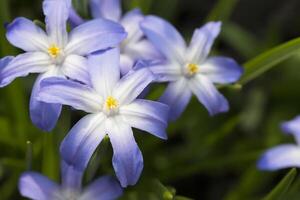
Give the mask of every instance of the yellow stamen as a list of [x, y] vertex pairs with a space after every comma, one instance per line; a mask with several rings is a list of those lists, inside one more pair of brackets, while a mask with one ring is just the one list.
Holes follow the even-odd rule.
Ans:
[[108, 110], [112, 110], [117, 108], [118, 106], [118, 102], [114, 97], [110, 96], [106, 99], [105, 106]]
[[52, 45], [48, 48], [48, 52], [50, 56], [54, 58], [58, 57], [61, 51], [61, 50], [58, 46], [54, 45]]
[[196, 64], [191, 63], [187, 65], [188, 74], [193, 75], [199, 72], [199, 66]]

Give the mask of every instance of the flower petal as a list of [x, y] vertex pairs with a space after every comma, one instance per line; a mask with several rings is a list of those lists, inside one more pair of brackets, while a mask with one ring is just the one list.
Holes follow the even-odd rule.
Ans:
[[39, 101], [38, 101], [37, 97], [39, 93], [41, 81], [47, 77], [51, 76], [53, 74], [50, 74], [46, 73], [39, 76], [36, 81], [33, 87], [30, 100], [30, 117], [34, 125], [41, 129], [42, 130], [50, 132], [55, 127], [58, 120], [61, 112], [62, 106], [61, 104], [52, 104]]
[[112, 145], [114, 154], [113, 157], [113, 165], [116, 174], [121, 183], [122, 187], [126, 187], [129, 185], [135, 185], [139, 178], [143, 168], [143, 159], [142, 154], [140, 150], [135, 141], [131, 127], [127, 124], [121, 119], [117, 117], [107, 119], [106, 124], [106, 129], [110, 138]]
[[86, 57], [75, 55], [71, 55], [67, 56], [61, 68], [62, 72], [70, 79], [79, 81], [88, 85], [92, 84], [91, 83], [90, 77], [88, 69], [88, 61]]
[[121, 16], [121, 5], [120, 0], [90, 0], [90, 5], [92, 16], [95, 18], [103, 18], [115, 21], [116, 22], [120, 20]]
[[71, 7], [69, 11], [69, 18], [68, 20], [72, 28], [74, 28], [85, 22], [83, 18], [81, 17], [73, 7]]
[[262, 170], [275, 170], [292, 167], [300, 167], [300, 147], [295, 145], [289, 144], [285, 144], [287, 145], [281, 145], [268, 150], [261, 157], [258, 162], [258, 168]]
[[18, 77], [22, 77], [26, 76], [30, 73], [41, 73], [45, 72], [50, 69], [51, 65], [51, 63], [48, 55], [44, 53], [38, 52], [31, 52], [33, 53], [28, 53], [22, 54], [18, 56], [11, 60], [8, 65], [5, 66], [0, 69], [0, 87], [3, 87], [9, 84], [15, 79]]
[[188, 61], [197, 64], [201, 64], [207, 57], [210, 51], [212, 46], [215, 39], [219, 34], [221, 29], [221, 22], [209, 22], [199, 29], [196, 29], [193, 36], [189, 47], [187, 51], [187, 53]]
[[180, 67], [177, 63], [174, 63], [160, 64], [161, 63], [150, 66], [149, 67], [149, 68], [153, 73], [156, 77], [156, 80], [154, 81], [161, 82], [169, 82], [176, 81], [182, 77], [182, 71]]
[[15, 19], [12, 23], [7, 26], [7, 31], [6, 36], [9, 42], [13, 45], [25, 51], [46, 51], [48, 47], [48, 39], [46, 34], [41, 28], [37, 26], [31, 21], [25, 18], [21, 17]]
[[89, 70], [91, 79], [93, 86], [96, 90], [99, 93], [103, 96], [106, 97], [112, 94], [112, 91], [117, 82], [119, 81], [120, 77], [120, 52], [118, 48], [113, 48], [115, 49], [108, 50], [103, 52], [99, 54], [94, 54], [89, 56], [88, 60], [89, 64]]
[[210, 80], [204, 76], [200, 74], [189, 80], [189, 86], [192, 91], [197, 97], [200, 102], [204, 105], [210, 114], [210, 115], [214, 115], [218, 113], [225, 112], [229, 111], [229, 107], [228, 102], [222, 94], [220, 94], [216, 88]]
[[65, 50], [67, 54], [72, 54], [87, 55], [97, 51], [106, 49], [110, 47], [114, 47], [120, 44], [121, 41], [126, 38], [126, 34], [124, 28], [120, 25], [114, 22], [108, 20], [102, 19], [95, 19], [97, 20], [92, 20], [81, 25], [72, 30], [71, 34], [70, 32], [69, 42]]
[[200, 73], [204, 75], [209, 78], [212, 82], [217, 83], [223, 84], [236, 82], [240, 77], [243, 73], [243, 68], [236, 63], [233, 59], [225, 57], [214, 57], [207, 59], [200, 67]]
[[191, 98], [192, 94], [191, 90], [188, 88], [188, 84], [185, 78], [182, 78], [177, 81], [172, 82], [170, 83], [162, 96], [159, 101], [166, 104], [170, 107], [169, 118], [171, 121], [175, 121], [182, 113], [185, 109], [189, 102]]
[[69, 10], [71, 6], [70, 0], [44, 0], [43, 5], [43, 10], [46, 18], [45, 19], [47, 32], [50, 37], [50, 42], [60, 47], [64, 47], [66, 44], [68, 40], [67, 25], [67, 21], [69, 17]]
[[127, 44], [134, 43], [142, 39], [143, 35], [143, 33], [141, 30], [139, 25], [140, 23], [144, 18], [144, 17], [140, 10], [139, 9], [135, 9], [131, 11], [130, 11], [124, 15], [124, 16], [120, 22], [128, 33], [128, 38], [127, 36], [126, 42]]
[[282, 131], [289, 134], [293, 134], [293, 135], [295, 138], [297, 142], [297, 144], [299, 144], [300, 146], [300, 116], [298, 116], [292, 120], [282, 123], [281, 126]]
[[144, 33], [147, 37], [159, 51], [171, 61], [176, 61], [183, 64], [184, 60], [184, 56], [186, 48], [186, 44], [184, 40], [178, 31], [168, 22], [158, 17], [154, 16], [147, 16], [141, 24], [141, 28]]
[[113, 96], [119, 100], [121, 104], [127, 104], [133, 101], [136, 97], [142, 93], [142, 92], [155, 78], [151, 71], [147, 68], [143, 68], [136, 71], [132, 71], [127, 74], [119, 81], [114, 89], [113, 94]]
[[44, 102], [49, 103], [58, 103], [71, 106], [76, 109], [85, 111], [89, 113], [93, 113], [98, 112], [101, 110], [102, 101], [102, 97], [97, 94], [93, 89], [87, 86], [73, 81], [67, 80], [63, 78], [58, 78], [52, 77], [54, 78], [50, 78], [44, 79], [41, 83], [41, 88], [37, 99]]
[[120, 59], [120, 67], [121, 75], [123, 76], [125, 75], [132, 70], [135, 61], [129, 56], [125, 54], [121, 54]]
[[37, 173], [33, 172], [27, 172], [22, 174], [19, 180], [19, 190], [22, 196], [25, 197], [35, 200], [53, 200], [54, 198], [55, 192], [56, 194], [59, 190], [59, 186], [55, 183], [47, 178]]
[[61, 169], [62, 183], [62, 187], [66, 189], [77, 190], [81, 190], [82, 180], [83, 175], [84, 171], [76, 170], [73, 165], [68, 165], [63, 159], [61, 162]]
[[83, 194], [80, 196], [79, 200], [114, 200], [121, 196], [123, 193], [123, 191], [120, 185], [116, 179], [110, 176], [106, 176], [99, 178], [96, 180], [86, 188], [84, 189]]
[[104, 137], [106, 133], [104, 128], [104, 121], [106, 117], [101, 113], [97, 114], [90, 114], [81, 119], [70, 131], [61, 144], [60, 148], [60, 152], [62, 157], [67, 164], [73, 166], [75, 170], [84, 171], [87, 166], [90, 159], [95, 150], [100, 143]]
[[128, 105], [120, 107], [120, 114], [123, 115], [123, 119], [131, 126], [135, 128], [143, 130], [149, 132], [154, 135], [162, 139], [167, 139], [167, 136], [166, 131], [169, 111], [169, 107], [167, 105], [157, 102], [146, 100], [138, 99]]

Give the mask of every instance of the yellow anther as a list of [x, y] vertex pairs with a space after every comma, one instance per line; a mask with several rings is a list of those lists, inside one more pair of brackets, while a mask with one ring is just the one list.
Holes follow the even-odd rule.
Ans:
[[54, 58], [58, 57], [61, 51], [61, 50], [58, 46], [54, 45], [52, 45], [48, 48], [48, 52], [50, 56]]
[[118, 102], [114, 97], [110, 96], [106, 99], [105, 106], [108, 110], [112, 110], [117, 108], [118, 106]]
[[196, 64], [191, 63], [187, 65], [187, 70], [189, 75], [193, 75], [199, 72], [199, 66]]

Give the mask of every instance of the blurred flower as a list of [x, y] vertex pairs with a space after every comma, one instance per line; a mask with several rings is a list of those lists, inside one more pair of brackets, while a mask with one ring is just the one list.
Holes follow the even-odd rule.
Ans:
[[261, 157], [258, 162], [258, 168], [262, 170], [275, 170], [292, 167], [300, 167], [300, 116], [299, 116], [294, 119], [290, 121], [281, 124], [282, 131], [288, 134], [292, 134], [295, 138], [297, 144], [288, 144], [280, 145], [276, 147], [272, 148], [264, 153]]
[[70, 166], [69, 167], [66, 163], [62, 163], [62, 186], [56, 183], [44, 176], [38, 173], [34, 172], [26, 172], [22, 174], [19, 180], [19, 190], [22, 196], [35, 200], [112, 200], [116, 199], [121, 196], [123, 192], [121, 187], [117, 180], [110, 176], [105, 176], [98, 179], [93, 182], [87, 187], [82, 190], [81, 185], [82, 173], [75, 170]]
[[86, 86], [78, 83], [59, 78], [51, 78], [44, 80], [41, 84], [41, 88], [38, 99], [48, 103], [59, 103], [72, 106], [76, 109], [85, 111], [91, 113], [79, 121], [71, 130], [62, 143], [60, 150], [63, 158], [67, 163], [74, 166], [79, 170], [83, 170], [87, 167], [88, 162], [96, 148], [107, 133], [112, 143], [114, 152], [113, 159], [113, 166], [122, 186], [133, 185], [137, 182], [143, 167], [143, 158], [134, 138], [131, 126], [132, 127], [147, 131], [160, 138], [166, 139], [167, 137], [165, 130], [167, 126], [168, 106], [164, 104], [147, 100], [140, 99], [136, 99], [146, 86], [154, 80], [154, 76], [148, 68], [143, 68], [139, 70], [129, 72], [120, 80], [120, 54], [119, 49], [113, 49], [100, 54], [94, 54], [89, 57], [89, 70], [93, 87]]
[[108, 48], [119, 44], [126, 36], [123, 28], [116, 23], [103, 19], [92, 20], [79, 26], [68, 34], [66, 24], [69, 14], [70, 6], [70, 0], [45, 0], [43, 4], [44, 13], [46, 17], [46, 32], [29, 20], [21, 17], [14, 20], [7, 28], [7, 38], [10, 43], [19, 48], [23, 49], [26, 53], [20, 55], [15, 58], [7, 65], [0, 68], [0, 87], [4, 87], [10, 83], [16, 78], [26, 76], [30, 73], [40, 73], [34, 85], [30, 101], [30, 115], [33, 123], [44, 131], [49, 131], [54, 128], [60, 114], [61, 108], [61, 104], [48, 104], [37, 101], [35, 98], [39, 90], [41, 81], [45, 78], [54, 76], [68, 78], [85, 83], [90, 82], [87, 70], [87, 60], [85, 56], [95, 51]]
[[[121, 71], [122, 75], [124, 75], [131, 70], [136, 61], [141, 60], [157, 60], [162, 59], [162, 57], [149, 41], [145, 39], [143, 33], [140, 28], [140, 22], [145, 18], [139, 9], [135, 9], [127, 13], [122, 17], [121, 5], [120, 0], [90, 0], [90, 4], [91, 12], [93, 18], [103, 18], [118, 22], [124, 27], [128, 34], [128, 36], [122, 43], [120, 47], [121, 51]], [[71, 9], [69, 20], [74, 27], [84, 22], [84, 20], [78, 15], [74, 9]]]
[[193, 36], [189, 47], [188, 48], [183, 38], [171, 24], [161, 18], [153, 16], [149, 16], [141, 23], [141, 27], [144, 33], [157, 49], [167, 58], [167, 62], [150, 67], [155, 74], [160, 76], [159, 81], [166, 82], [170, 82], [160, 101], [170, 106], [170, 119], [174, 120], [178, 118], [187, 106], [193, 93], [197, 96], [198, 100], [204, 105], [211, 115], [228, 111], [229, 107], [227, 100], [218, 91], [214, 85], [214, 83], [224, 84], [236, 82], [244, 71], [233, 59], [225, 57], [215, 57], [207, 58], [215, 39], [220, 32], [221, 22], [211, 22], [198, 29], [196, 29]]

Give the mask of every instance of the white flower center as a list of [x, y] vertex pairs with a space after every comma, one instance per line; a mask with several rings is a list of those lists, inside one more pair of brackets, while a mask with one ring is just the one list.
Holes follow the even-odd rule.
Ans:
[[61, 64], [64, 60], [65, 56], [64, 55], [63, 49], [58, 46], [59, 45], [53, 44], [51, 45], [50, 45], [48, 49], [48, 53], [51, 58], [53, 62], [53, 64]]
[[200, 69], [199, 65], [192, 63], [188, 63], [184, 68], [184, 72], [185, 76], [190, 77], [194, 76], [196, 74], [200, 71]]
[[103, 111], [108, 115], [113, 115], [117, 113], [119, 109], [119, 103], [117, 99], [111, 96], [108, 96], [105, 101], [103, 108]]

